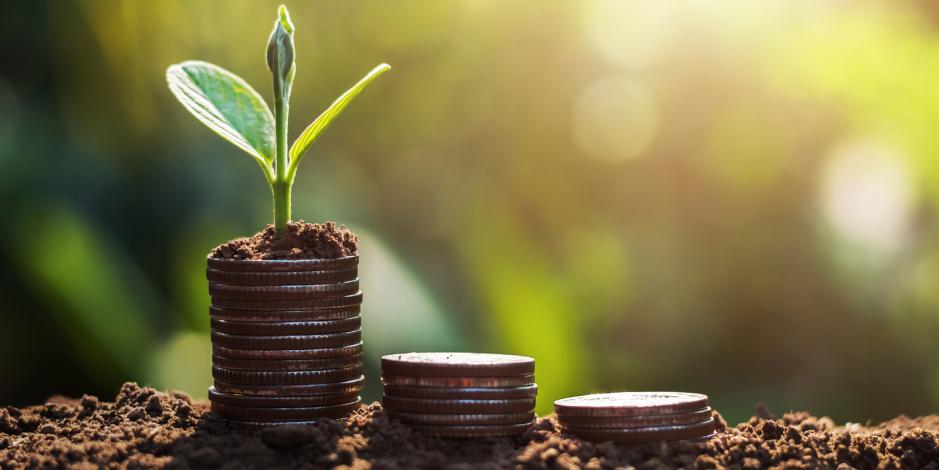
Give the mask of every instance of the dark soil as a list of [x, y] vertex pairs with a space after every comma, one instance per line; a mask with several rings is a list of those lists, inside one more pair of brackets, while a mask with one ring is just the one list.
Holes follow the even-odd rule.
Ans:
[[559, 435], [553, 417], [539, 419], [534, 429], [522, 437], [473, 441], [435, 439], [422, 436], [389, 419], [379, 404], [363, 405], [352, 417], [341, 421], [328, 420], [317, 425], [251, 429], [229, 424], [207, 410], [207, 402], [194, 402], [183, 393], [163, 393], [129, 383], [124, 385], [112, 404], [87, 395], [79, 400], [54, 397], [45, 405], [19, 409], [8, 407], [0, 410], [0, 468], [93, 468], [97, 467], [146, 468], [330, 468], [450, 468], [454, 469], [499, 468], [626, 468], [649, 469], [672, 468], [939, 468], [939, 416], [911, 419], [903, 417], [872, 427], [836, 427], [830, 420], [803, 413], [788, 413], [780, 419], [751, 418], [748, 422], [729, 428], [719, 416], [719, 435], [705, 443], [658, 444], [639, 448], [603, 443], [595, 444]]
[[232, 240], [213, 249], [211, 255], [216, 258], [244, 260], [303, 259], [324, 259], [344, 257], [358, 254], [358, 237], [352, 232], [332, 222], [320, 224], [307, 223], [302, 221], [288, 223], [284, 234], [276, 234], [273, 225], [267, 225], [265, 229], [251, 237]]

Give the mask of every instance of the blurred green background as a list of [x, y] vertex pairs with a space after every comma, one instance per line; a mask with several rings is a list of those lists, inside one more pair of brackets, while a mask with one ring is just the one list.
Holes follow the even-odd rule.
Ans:
[[[799, 408], [855, 422], [934, 412], [939, 404], [939, 10], [934, 2], [685, 0], [681, 1], [373, 1], [355, 2], [289, 1], [297, 32], [298, 67], [291, 108], [292, 138], [339, 94], [380, 61], [395, 67], [360, 97], [313, 148], [294, 186], [294, 216], [309, 221], [335, 220], [360, 233], [369, 400], [379, 399], [377, 362], [380, 354], [418, 350], [476, 350], [535, 356], [541, 414], [559, 397], [596, 391], [669, 389], [705, 392], [730, 421], [742, 420], [762, 401], [776, 412]], [[205, 59], [238, 73], [269, 98], [270, 81], [263, 57], [277, 2], [248, 1], [64, 1], [4, 2], [0, 9], [0, 195], [4, 218], [0, 251], [0, 404], [38, 404], [51, 394], [112, 396], [125, 379], [202, 396], [211, 379], [204, 255], [222, 241], [253, 233], [271, 220], [271, 195], [254, 161], [191, 118], [165, 88], [165, 67], [189, 58]]]

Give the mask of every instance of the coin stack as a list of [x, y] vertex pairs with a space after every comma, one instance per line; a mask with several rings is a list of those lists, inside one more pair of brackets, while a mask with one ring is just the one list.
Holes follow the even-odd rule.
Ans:
[[693, 440], [703, 440], [711, 437], [716, 430], [706, 394], [671, 392], [623, 392], [591, 395], [560, 399], [554, 402], [555, 413], [562, 430], [579, 438], [591, 441], [610, 441], [634, 444], [668, 441]]
[[538, 386], [534, 382], [534, 360], [528, 357], [508, 355], [473, 353], [409, 353], [382, 356], [382, 379], [384, 386], [383, 405], [390, 416], [419, 431], [432, 436], [466, 438], [520, 435], [530, 428], [536, 418], [534, 410]]
[[338, 418], [346, 416], [359, 406], [363, 382], [360, 304], [362, 299], [357, 272], [358, 256], [331, 259], [293, 260], [228, 260], [209, 257], [207, 272], [211, 302], [210, 311], [214, 386], [209, 389], [212, 410], [227, 419], [258, 425], [307, 423], [320, 418]]

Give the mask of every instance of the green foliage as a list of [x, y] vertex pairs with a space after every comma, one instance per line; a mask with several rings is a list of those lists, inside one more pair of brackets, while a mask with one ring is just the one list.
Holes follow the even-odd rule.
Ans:
[[307, 128], [288, 150], [287, 139], [289, 100], [296, 69], [293, 35], [294, 27], [286, 7], [280, 5], [266, 53], [266, 61], [273, 78], [274, 106], [273, 114], [261, 96], [241, 78], [222, 68], [202, 61], [188, 61], [170, 66], [166, 73], [169, 88], [186, 109], [211, 129], [254, 157], [261, 167], [274, 197], [274, 223], [278, 230], [282, 230], [290, 219], [290, 198], [298, 164], [308, 148], [341, 113], [350, 102], [376, 78], [391, 67], [382, 63], [343, 94]]
[[349, 103], [379, 76], [391, 68], [388, 64], [381, 64], [375, 68], [351, 88], [344, 93], [336, 100], [305, 129], [290, 148], [290, 162], [289, 176], [292, 180], [295, 175], [297, 166], [308, 149], [329, 126], [332, 122], [338, 118]]
[[254, 157], [265, 171], [266, 176], [271, 177], [267, 170], [273, 161], [275, 152], [274, 131], [274, 118], [264, 100], [252, 87], [239, 77], [220, 67], [209, 63], [198, 61], [188, 61], [168, 67], [167, 80], [170, 89], [187, 110], [211, 129], [224, 138]]

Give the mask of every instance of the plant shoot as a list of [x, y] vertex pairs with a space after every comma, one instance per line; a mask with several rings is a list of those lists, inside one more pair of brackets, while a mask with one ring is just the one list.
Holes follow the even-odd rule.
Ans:
[[339, 116], [350, 102], [380, 75], [391, 68], [385, 63], [376, 67], [357, 83], [341, 95], [307, 127], [288, 149], [287, 142], [289, 101], [296, 70], [294, 43], [294, 28], [286, 7], [281, 5], [266, 50], [266, 60], [273, 79], [273, 114], [264, 100], [251, 86], [238, 76], [218, 66], [202, 61], [187, 61], [168, 67], [166, 75], [169, 88], [186, 109], [212, 130], [253, 157], [260, 166], [273, 193], [274, 228], [280, 233], [291, 218], [291, 192], [298, 165], [309, 148], [329, 125]]

